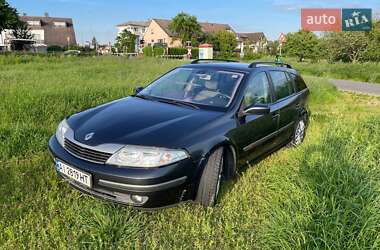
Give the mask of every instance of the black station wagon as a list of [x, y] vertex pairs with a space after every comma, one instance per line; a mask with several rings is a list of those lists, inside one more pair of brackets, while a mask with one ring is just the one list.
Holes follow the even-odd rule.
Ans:
[[71, 184], [74, 188], [91, 195], [118, 203], [145, 208], [161, 207], [188, 200], [193, 200], [205, 206], [212, 206], [216, 201], [221, 181], [234, 177], [237, 167], [270, 153], [287, 144], [297, 146], [303, 141], [308, 121], [308, 113], [306, 103], [309, 91], [300, 75], [290, 65], [281, 63], [256, 62], [248, 64], [229, 61], [207, 60], [195, 60], [190, 64], [175, 68], [143, 88], [137, 88], [135, 95], [124, 98], [69, 116], [59, 124], [56, 134], [49, 140], [49, 148], [53, 156], [57, 173]]

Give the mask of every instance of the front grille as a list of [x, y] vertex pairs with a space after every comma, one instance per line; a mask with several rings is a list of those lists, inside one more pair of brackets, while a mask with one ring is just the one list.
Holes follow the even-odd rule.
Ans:
[[98, 151], [83, 147], [65, 138], [64, 145], [65, 149], [69, 152], [75, 156], [79, 157], [79, 158], [93, 162], [100, 163], [104, 164], [112, 155], [113, 154]]

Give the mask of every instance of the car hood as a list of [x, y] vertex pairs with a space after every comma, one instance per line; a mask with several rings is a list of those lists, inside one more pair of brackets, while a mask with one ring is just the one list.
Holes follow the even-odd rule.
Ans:
[[[73, 129], [75, 140], [90, 146], [97, 146], [103, 144], [139, 145], [176, 148], [184, 147], [180, 142], [182, 138], [187, 137], [202, 127], [208, 124], [224, 114], [220, 112], [194, 109], [190, 107], [184, 107], [150, 100], [146, 100], [135, 97], [128, 97], [116, 101], [99, 106], [71, 116], [68, 120], [69, 125]], [[85, 140], [85, 137], [90, 133], [94, 133], [91, 139]]]

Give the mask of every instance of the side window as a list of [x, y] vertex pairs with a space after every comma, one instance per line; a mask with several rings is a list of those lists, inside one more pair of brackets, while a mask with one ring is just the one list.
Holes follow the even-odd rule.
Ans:
[[297, 91], [295, 80], [295, 76], [296, 77], [294, 74], [286, 72], [286, 77], [287, 75], [288, 81], [289, 81], [292, 88], [292, 93], [296, 93]]
[[291, 74], [290, 74], [294, 80], [295, 84], [295, 87], [297, 92], [301, 91], [306, 88], [306, 85], [304, 81], [299, 75]]
[[277, 100], [280, 99], [281, 99], [290, 95], [294, 92], [292, 84], [288, 79], [286, 76], [285, 72], [281, 71], [269, 71], [269, 73], [272, 79], [275, 95]]
[[267, 104], [271, 103], [271, 99], [269, 87], [269, 83], [266, 75], [265, 72], [261, 72], [249, 80], [247, 87], [245, 90], [243, 103], [244, 107], [253, 106], [251, 105], [260, 104]]

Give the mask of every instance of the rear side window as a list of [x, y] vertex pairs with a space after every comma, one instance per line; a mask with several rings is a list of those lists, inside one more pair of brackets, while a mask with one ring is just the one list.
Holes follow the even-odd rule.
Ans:
[[291, 81], [290, 82], [286, 76], [285, 72], [281, 71], [269, 71], [273, 84], [275, 95], [277, 100], [280, 99], [284, 98], [294, 93], [294, 90]]
[[290, 73], [289, 75], [294, 79], [295, 87], [296, 91], [298, 92], [303, 90], [307, 88], [305, 83], [303, 79], [298, 75], [297, 75]]

